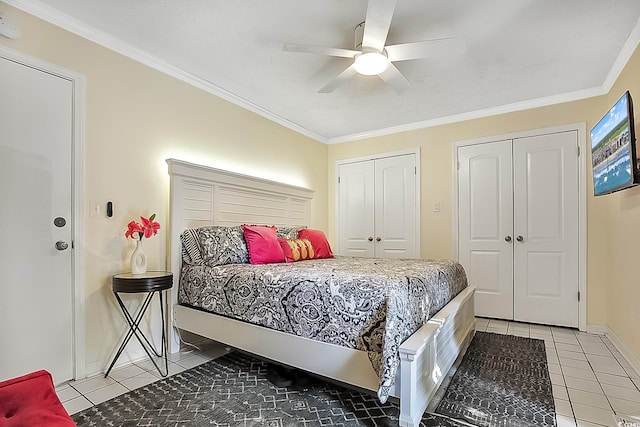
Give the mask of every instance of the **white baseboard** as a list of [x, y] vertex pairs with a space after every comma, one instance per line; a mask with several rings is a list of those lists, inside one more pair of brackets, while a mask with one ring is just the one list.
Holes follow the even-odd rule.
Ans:
[[[141, 349], [138, 351], [124, 351], [121, 355], [112, 369], [116, 369], [120, 367], [126, 366], [136, 362], [140, 362], [145, 360], [149, 360], [145, 352]], [[111, 358], [87, 364], [85, 370], [86, 378], [100, 374], [104, 375], [109, 365], [113, 359], [113, 356], [109, 357]]]
[[613, 343], [616, 348], [622, 355], [635, 371], [637, 375], [640, 375], [640, 358], [632, 352], [628, 348], [615, 334], [611, 329], [606, 326], [596, 325], [587, 325], [587, 332], [606, 336]]

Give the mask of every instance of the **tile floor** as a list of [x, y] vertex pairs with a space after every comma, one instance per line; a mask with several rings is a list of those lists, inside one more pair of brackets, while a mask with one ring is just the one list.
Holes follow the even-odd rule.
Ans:
[[637, 425], [640, 426], [640, 376], [623, 357], [607, 337], [578, 331], [570, 329], [478, 318], [476, 329], [482, 331], [541, 339], [545, 341], [549, 369], [553, 390], [558, 427], [571, 427], [618, 426], [612, 415], [637, 416]]
[[[577, 331], [569, 329], [477, 318], [477, 330], [496, 333], [522, 336], [541, 339], [545, 341], [557, 417], [558, 427], [596, 427], [605, 426], [618, 427], [613, 414], [636, 417], [640, 426], [640, 377], [606, 337]], [[106, 379], [100, 375], [67, 384], [55, 389], [70, 415], [134, 389], [156, 381], [160, 378], [150, 361], [141, 362], [114, 369]], [[169, 357], [169, 375], [174, 374], [198, 365], [221, 355], [229, 350], [223, 346], [190, 336], [199, 349], [188, 348]]]
[[[138, 362], [120, 367], [114, 368], [106, 379], [103, 374], [76, 381], [72, 381], [56, 388], [57, 393], [65, 408], [69, 414], [73, 414], [137, 388], [145, 386], [162, 378], [149, 359], [145, 359]], [[229, 351], [227, 347], [194, 335], [185, 339], [197, 347], [183, 346], [181, 352], [169, 355], [169, 376], [204, 363], [222, 355]]]

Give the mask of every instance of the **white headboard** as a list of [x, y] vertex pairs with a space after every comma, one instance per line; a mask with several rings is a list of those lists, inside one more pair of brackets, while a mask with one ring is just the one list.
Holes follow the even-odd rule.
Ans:
[[[172, 307], [177, 301], [177, 287], [182, 259], [181, 254], [180, 234], [187, 228], [195, 228], [207, 225], [222, 225], [259, 224], [282, 226], [298, 226], [309, 225], [311, 201], [314, 192], [308, 189], [195, 164], [169, 158], [167, 161], [170, 178], [170, 246], [168, 264], [174, 275], [174, 286], [171, 292], [169, 313], [172, 321]], [[172, 349], [175, 344], [172, 338], [171, 343]]]

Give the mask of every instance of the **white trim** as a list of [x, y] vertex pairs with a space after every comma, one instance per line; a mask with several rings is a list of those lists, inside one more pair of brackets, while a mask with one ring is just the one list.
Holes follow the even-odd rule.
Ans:
[[623, 70], [638, 45], [640, 41], [640, 18], [623, 46], [623, 47], [603, 83], [603, 88], [607, 94], [611, 89]]
[[595, 333], [604, 334], [612, 343], [634, 370], [636, 374], [640, 376], [640, 360], [623, 342], [611, 329], [605, 326], [593, 325], [589, 325], [589, 332], [594, 331], [602, 331], [600, 332], [592, 332]]
[[415, 156], [416, 177], [415, 194], [416, 199], [415, 226], [417, 236], [415, 252], [417, 258], [421, 258], [421, 185], [421, 147], [413, 149], [399, 150], [390, 152], [374, 154], [360, 157], [336, 160], [334, 167], [334, 178], [333, 182], [334, 186], [335, 210], [334, 214], [335, 222], [334, 228], [336, 240], [336, 248], [340, 251], [339, 209], [340, 205], [339, 200], [340, 195], [338, 186], [339, 168], [341, 165], [346, 164], [379, 159], [414, 154]]
[[459, 259], [458, 236], [458, 212], [459, 208], [458, 201], [458, 147], [533, 136], [571, 131], [577, 131], [578, 146], [580, 150], [578, 185], [579, 189], [578, 202], [579, 217], [578, 242], [578, 284], [581, 297], [578, 306], [579, 310], [578, 329], [584, 331], [587, 327], [587, 271], [586, 262], [587, 258], [586, 243], [587, 231], [586, 160], [583, 156], [587, 156], [586, 127], [586, 122], [575, 123], [545, 128], [528, 130], [505, 134], [458, 141], [452, 143], [452, 223], [453, 255], [455, 259]]
[[606, 336], [631, 366], [635, 370], [636, 374], [640, 375], [640, 360], [623, 342], [609, 327], [601, 325], [588, 325], [586, 329], [587, 333]]
[[86, 374], [85, 347], [84, 262], [84, 217], [83, 213], [84, 187], [84, 133], [85, 111], [85, 78], [81, 74], [27, 55], [0, 45], [0, 56], [5, 58], [62, 78], [71, 82], [73, 91], [73, 121], [72, 174], [72, 222], [73, 226], [72, 235], [73, 249], [72, 254], [73, 308], [73, 363], [74, 379], [84, 378]]
[[77, 20], [37, 0], [3, 0], [8, 4], [114, 51], [159, 71], [228, 101], [292, 130], [317, 141], [327, 144], [335, 144], [376, 137], [470, 120], [580, 100], [607, 94], [627, 63], [640, 40], [640, 20], [634, 28], [601, 86], [489, 108], [401, 125], [353, 134], [334, 137], [322, 136], [215, 85], [163, 61], [158, 58], [127, 43]]
[[438, 126], [494, 116], [508, 113], [521, 111], [553, 105], [585, 99], [603, 95], [605, 95], [609, 92], [601, 87], [594, 88], [577, 91], [515, 103], [478, 110], [465, 113], [447, 116], [435, 119], [415, 122], [403, 125], [354, 134], [331, 138], [328, 139], [328, 144], [335, 144], [371, 138]]

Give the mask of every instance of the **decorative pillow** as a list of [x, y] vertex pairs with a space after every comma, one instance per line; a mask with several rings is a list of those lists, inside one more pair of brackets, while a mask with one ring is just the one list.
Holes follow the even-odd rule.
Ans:
[[278, 227], [277, 230], [277, 236], [280, 240], [280, 238], [285, 239], [297, 239], [299, 230], [306, 228], [306, 226], [299, 226], [297, 227]]
[[316, 259], [325, 258], [333, 258], [334, 256], [330, 247], [330, 245], [325, 235], [321, 230], [307, 229], [303, 229], [298, 232], [299, 239], [307, 239], [310, 241], [314, 251]]
[[183, 262], [192, 265], [198, 265], [203, 263], [203, 259], [201, 253], [201, 248], [199, 240], [199, 234], [197, 229], [185, 229], [180, 236]]
[[294, 262], [304, 260], [313, 259], [315, 255], [311, 242], [307, 239], [285, 239], [279, 238], [278, 240], [283, 251], [285, 262]]
[[202, 257], [205, 264], [209, 266], [215, 266], [229, 264], [233, 264], [248, 263], [248, 252], [244, 237], [242, 226], [225, 227], [227, 226], [206, 226], [198, 229], [199, 240], [201, 248]]
[[277, 232], [275, 227], [248, 225], [243, 225], [244, 235], [249, 255], [249, 260], [251, 264], [279, 263], [284, 261], [284, 254], [277, 237]]

